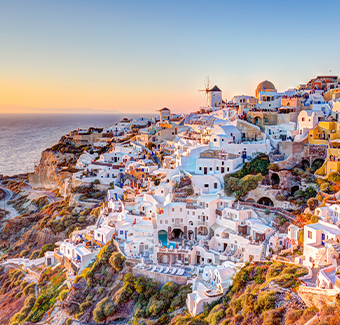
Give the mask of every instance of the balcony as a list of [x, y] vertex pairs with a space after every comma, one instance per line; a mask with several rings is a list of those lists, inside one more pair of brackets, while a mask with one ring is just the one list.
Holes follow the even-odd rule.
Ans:
[[216, 215], [221, 216], [223, 215], [223, 210], [219, 209], [216, 209], [215, 211]]

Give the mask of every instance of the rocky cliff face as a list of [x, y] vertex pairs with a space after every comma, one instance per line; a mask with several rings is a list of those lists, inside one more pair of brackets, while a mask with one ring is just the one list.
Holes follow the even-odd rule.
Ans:
[[69, 161], [74, 159], [74, 155], [71, 153], [61, 153], [58, 151], [46, 150], [42, 152], [42, 156], [40, 162], [33, 175], [29, 175], [29, 181], [33, 188], [38, 188], [55, 189], [59, 188], [60, 189], [64, 186], [63, 182], [66, 178], [70, 177], [71, 173], [66, 172], [62, 170], [61, 166], [65, 165]]

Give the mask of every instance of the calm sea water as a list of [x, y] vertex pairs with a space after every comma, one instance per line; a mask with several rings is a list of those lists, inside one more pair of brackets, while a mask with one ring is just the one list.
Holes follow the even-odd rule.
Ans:
[[[62, 136], [77, 128], [102, 127], [108, 127], [113, 125], [124, 117], [131, 118], [142, 115], [122, 114], [98, 115], [75, 115], [29, 114], [25, 115], [21, 114], [0, 114], [0, 174], [7, 175], [14, 175], [20, 173], [30, 172], [34, 170], [34, 163], [39, 163], [41, 156], [41, 152], [45, 149], [57, 143]], [[143, 116], [148, 116], [144, 113]]]

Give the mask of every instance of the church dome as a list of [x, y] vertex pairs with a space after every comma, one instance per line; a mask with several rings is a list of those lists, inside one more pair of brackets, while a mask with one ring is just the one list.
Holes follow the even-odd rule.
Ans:
[[258, 98], [259, 92], [264, 91], [276, 91], [276, 89], [273, 83], [267, 80], [260, 82], [256, 89], [255, 93], [255, 97]]

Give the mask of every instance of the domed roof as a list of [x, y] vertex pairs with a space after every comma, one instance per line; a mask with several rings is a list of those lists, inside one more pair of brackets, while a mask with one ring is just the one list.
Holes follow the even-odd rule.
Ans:
[[255, 94], [257, 98], [259, 92], [264, 91], [269, 91], [271, 90], [276, 91], [276, 89], [273, 83], [267, 80], [260, 82], [256, 89]]

